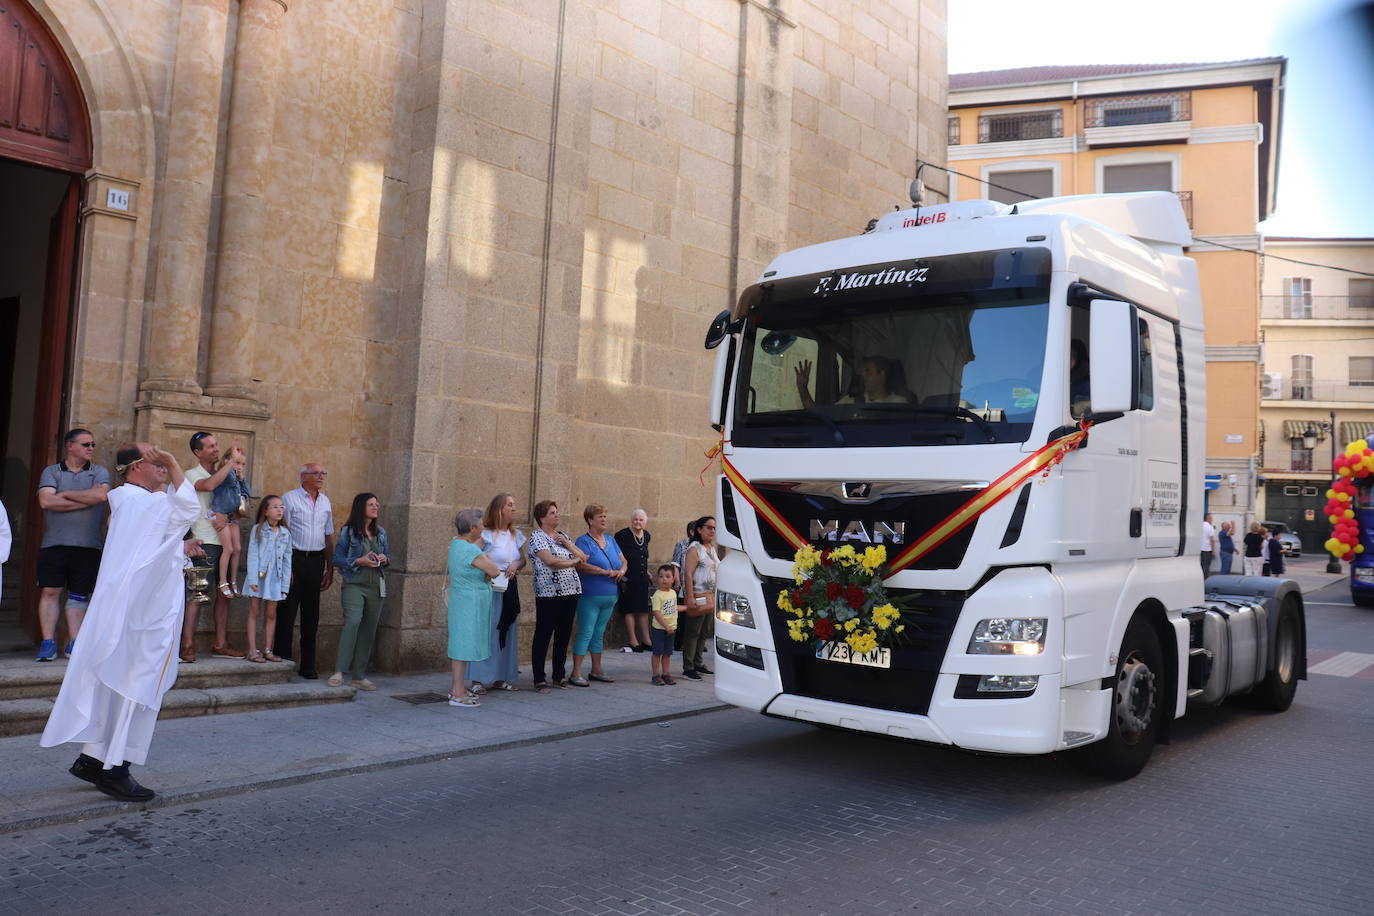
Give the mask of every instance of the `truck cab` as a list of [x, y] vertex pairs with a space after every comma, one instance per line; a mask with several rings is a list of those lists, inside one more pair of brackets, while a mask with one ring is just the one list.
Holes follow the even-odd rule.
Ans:
[[[1206, 599], [1200, 563], [1205, 407], [1201, 303], [1195, 263], [1182, 252], [1191, 237], [1175, 196], [1159, 192], [1045, 199], [1011, 206], [983, 200], [894, 212], [865, 234], [783, 253], [717, 322], [707, 344], [719, 345], [712, 403], [725, 458], [748, 487], [718, 479], [718, 538], [727, 551], [718, 575], [717, 696], [765, 714], [983, 751], [1032, 755], [1105, 742], [1104, 771], [1127, 776], [1139, 770], [1170, 719], [1217, 685], [1221, 665], [1196, 619]], [[841, 663], [787, 639], [776, 596], [792, 582], [794, 550], [777, 518], [817, 547], [885, 545], [890, 556], [936, 528], [1028, 456], [1083, 427], [1088, 435], [1067, 457], [999, 498], [885, 583], [917, 608], [905, 640], [892, 648], [885, 667]], [[1267, 634], [1255, 644], [1250, 677], [1228, 678], [1227, 694], [1252, 689], [1267, 677], [1276, 644]], [[1015, 652], [989, 651], [988, 630], [1024, 636]], [[1302, 597], [1289, 588], [1262, 625], [1271, 630], [1285, 600], [1300, 618]], [[1285, 691], [1302, 673], [1293, 636]]]

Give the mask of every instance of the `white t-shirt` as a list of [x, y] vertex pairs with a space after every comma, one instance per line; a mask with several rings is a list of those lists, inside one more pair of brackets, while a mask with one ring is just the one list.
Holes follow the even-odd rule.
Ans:
[[1212, 524], [1204, 520], [1203, 525], [1203, 537], [1201, 550], [1205, 552], [1214, 551], [1216, 546], [1215, 539], [1215, 530]]
[[[201, 510], [196, 520], [191, 527], [193, 537], [199, 539], [203, 544], [222, 545], [217, 533], [209, 520], [213, 492], [209, 490], [196, 490], [196, 495], [200, 502]], [[208, 479], [212, 474], [197, 463], [192, 469], [185, 471], [185, 479], [194, 486], [197, 481]]]

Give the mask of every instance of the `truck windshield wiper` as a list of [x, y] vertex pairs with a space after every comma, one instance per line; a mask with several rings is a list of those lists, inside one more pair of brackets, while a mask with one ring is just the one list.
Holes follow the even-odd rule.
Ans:
[[846, 441], [842, 430], [835, 420], [823, 413], [810, 409], [793, 409], [790, 410], [769, 411], [765, 413], [751, 414], [748, 421], [752, 424], [761, 421], [765, 424], [771, 425], [777, 422], [785, 422], [791, 419], [802, 417], [820, 420], [832, 430], [834, 440], [837, 445], [844, 445]]
[[930, 414], [971, 420], [985, 435], [990, 443], [997, 442], [996, 433], [991, 424], [984, 418], [968, 408], [927, 405], [897, 404], [872, 404], [859, 406], [860, 410], [865, 412]]

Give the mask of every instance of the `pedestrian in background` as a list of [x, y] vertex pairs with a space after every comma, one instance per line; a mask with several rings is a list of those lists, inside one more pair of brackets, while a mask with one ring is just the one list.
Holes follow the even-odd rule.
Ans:
[[[686, 596], [686, 590], [684, 580], [682, 575], [686, 556], [688, 550], [696, 540], [698, 520], [694, 519], [685, 524], [686, 537], [675, 544], [673, 549], [671, 563], [674, 568], [674, 586], [680, 598], [685, 602]], [[683, 629], [680, 625], [674, 636], [674, 648], [678, 651], [682, 650]]]
[[292, 659], [293, 632], [298, 609], [300, 614], [300, 648], [298, 673], [305, 679], [317, 679], [316, 645], [319, 616], [319, 595], [332, 585], [333, 567], [327, 560], [332, 555], [334, 527], [331, 502], [324, 492], [328, 472], [318, 463], [309, 463], [300, 468], [300, 487], [283, 495], [285, 518], [292, 540], [292, 585], [287, 597], [280, 606], [274, 636], [274, 653], [284, 659]]
[[[588, 558], [577, 565], [582, 587], [577, 609], [577, 626], [573, 652], [573, 675], [569, 683], [583, 687], [589, 686], [589, 680], [607, 683], [615, 682], [602, 669], [602, 655], [604, 633], [618, 597], [618, 585], [627, 572], [627, 562], [614, 538], [607, 533], [608, 513], [604, 505], [593, 503], [585, 507], [583, 515], [589, 530], [577, 539], [576, 545]], [[587, 655], [591, 655], [591, 671], [587, 677], [582, 677], [582, 668]]]
[[374, 493], [363, 492], [356, 495], [334, 552], [333, 563], [342, 577], [341, 594], [343, 621], [337, 652], [335, 673], [328, 680], [329, 686], [340, 686], [345, 676], [350, 676], [354, 687], [363, 690], [375, 690], [377, 686], [366, 677], [367, 664], [370, 658], [386, 592], [384, 569], [390, 564], [390, 548], [386, 530], [379, 523], [380, 502]]
[[491, 646], [489, 657], [470, 665], [468, 675], [473, 683], [473, 690], [480, 695], [491, 689], [505, 691], [517, 691], [515, 684], [518, 675], [517, 624], [520, 611], [520, 601], [516, 576], [526, 564], [522, 549], [527, 538], [514, 525], [517, 509], [513, 495], [502, 492], [492, 498], [482, 518], [481, 545], [485, 555], [492, 560], [505, 577], [504, 590], [498, 587], [502, 581], [500, 577], [493, 581]]
[[451, 540], [447, 561], [449, 581], [447, 606], [448, 626], [448, 656], [451, 661], [452, 682], [448, 697], [449, 705], [455, 707], [475, 707], [480, 705], [479, 695], [471, 689], [467, 679], [467, 663], [486, 659], [490, 654], [493, 601], [490, 582], [502, 572], [480, 547], [483, 512], [467, 508], [457, 513], [455, 520], [456, 536]]
[[1220, 573], [1228, 576], [1231, 572], [1234, 557], [1236, 550], [1233, 536], [1234, 528], [1234, 522], [1228, 521], [1221, 524], [1217, 537], [1218, 547], [1220, 558]]
[[105, 505], [110, 487], [110, 475], [106, 468], [94, 463], [96, 440], [89, 430], [74, 427], [64, 435], [64, 457], [61, 462], [44, 468], [40, 475], [37, 498], [44, 515], [44, 528], [38, 556], [40, 646], [36, 661], [54, 661], [57, 656], [56, 636], [58, 620], [62, 613], [62, 591], [67, 590], [65, 613], [68, 635], [66, 654], [70, 655], [98, 575], [104, 538]]
[[1204, 577], [1209, 576], [1216, 546], [1216, 536], [1215, 529], [1212, 523], [1212, 516], [1209, 514], [1204, 517], [1202, 527], [1201, 566]]
[[1267, 539], [1265, 545], [1266, 550], [1267, 570], [1264, 575], [1277, 576], [1284, 576], [1285, 564], [1282, 543], [1276, 534], [1270, 532], [1266, 530]]
[[[273, 651], [271, 645], [275, 629], [277, 604], [289, 592], [291, 572], [291, 535], [284, 521], [284, 504], [278, 495], [267, 495], [261, 500], [253, 527], [249, 534], [247, 557], [246, 587], [250, 600], [247, 622], [247, 658], [249, 662], [276, 662], [281, 660]], [[257, 650], [257, 623], [261, 607], [263, 616], [263, 651]]]
[[544, 664], [552, 644], [552, 684], [562, 689], [567, 689], [566, 670], [567, 651], [581, 591], [581, 581], [575, 567], [587, 557], [566, 533], [559, 529], [560, 514], [556, 501], [544, 500], [534, 505], [533, 516], [538, 526], [531, 534], [526, 548], [534, 573], [536, 618], [532, 644], [532, 673], [536, 692], [548, 693]]
[[626, 651], [651, 652], [649, 598], [652, 586], [649, 570], [649, 550], [651, 536], [647, 529], [647, 512], [642, 509], [636, 509], [631, 513], [629, 525], [616, 532], [615, 539], [627, 562], [627, 574], [620, 582], [618, 608], [624, 618], [629, 644]]
[[1243, 562], [1244, 576], [1259, 576], [1263, 573], [1264, 558], [1263, 554], [1264, 538], [1263, 530], [1258, 522], [1253, 522], [1243, 539], [1244, 551]]
[[699, 680], [701, 675], [714, 674], [703, 662], [703, 654], [714, 633], [714, 619], [716, 576], [719, 560], [716, 549], [716, 522], [713, 517], [705, 516], [696, 521], [696, 539], [685, 555], [683, 574], [686, 592], [684, 603], [686, 610], [682, 625], [683, 674], [690, 679]]
[[238, 520], [247, 516], [251, 496], [247, 480], [246, 454], [235, 446], [223, 463], [229, 467], [228, 473], [212, 492], [210, 503], [212, 522], [220, 538], [222, 549], [219, 564], [219, 591], [228, 598], [241, 595], [237, 582], [237, 566], [242, 553], [241, 532]]
[[[192, 483], [201, 506], [201, 512], [191, 526], [192, 537], [200, 541], [203, 564], [214, 570], [219, 570], [223, 546], [217, 526], [222, 522], [212, 508], [213, 492], [225, 479], [231, 470], [230, 461], [220, 462], [221, 454], [215, 435], [200, 430], [190, 437], [189, 445], [197, 464], [184, 472], [186, 479]], [[230, 596], [217, 589], [213, 594], [212, 612], [215, 636], [212, 651], [214, 657], [243, 659], [245, 654], [231, 647], [228, 637]], [[180, 659], [185, 663], [194, 663], [197, 659], [194, 640], [200, 606], [195, 600], [187, 600], [184, 611]], [[235, 444], [230, 447], [230, 457], [242, 450]]]

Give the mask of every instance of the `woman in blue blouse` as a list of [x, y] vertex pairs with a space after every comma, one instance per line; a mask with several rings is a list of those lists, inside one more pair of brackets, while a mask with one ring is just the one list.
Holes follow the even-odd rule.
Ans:
[[607, 534], [608, 516], [606, 507], [592, 503], [584, 509], [584, 519], [588, 526], [588, 532], [577, 539], [576, 546], [588, 557], [576, 566], [581, 581], [582, 593], [578, 601], [577, 628], [574, 644], [573, 676], [568, 683], [582, 687], [589, 686], [588, 678], [582, 677], [582, 667], [587, 654], [592, 657], [589, 680], [612, 684], [613, 679], [605, 675], [602, 666], [602, 653], [604, 632], [618, 597], [618, 583], [626, 574], [627, 562], [614, 538]]
[[332, 561], [342, 576], [341, 602], [343, 609], [343, 627], [340, 634], [335, 673], [327, 681], [332, 686], [339, 686], [347, 673], [352, 675], [354, 688], [375, 691], [376, 685], [364, 676], [370, 658], [386, 592], [383, 569], [389, 565], [389, 544], [386, 531], [379, 524], [379, 500], [373, 493], [361, 493], [355, 496], [348, 519], [340, 533]]

